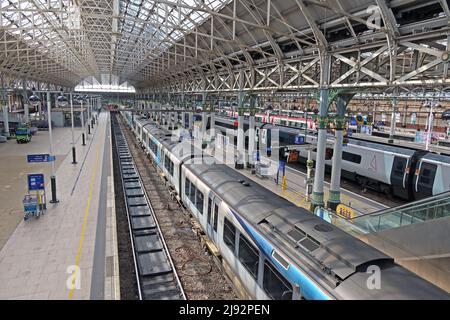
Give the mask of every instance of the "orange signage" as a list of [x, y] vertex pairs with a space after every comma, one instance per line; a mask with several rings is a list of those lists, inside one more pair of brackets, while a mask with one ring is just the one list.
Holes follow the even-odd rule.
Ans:
[[336, 209], [336, 211], [337, 215], [348, 220], [351, 220], [356, 217], [356, 213], [353, 209], [342, 204], [339, 204]]

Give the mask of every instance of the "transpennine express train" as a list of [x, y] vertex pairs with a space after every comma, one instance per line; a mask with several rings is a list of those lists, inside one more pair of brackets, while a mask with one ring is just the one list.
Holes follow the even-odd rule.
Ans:
[[195, 149], [189, 140], [188, 151], [170, 137], [171, 132], [143, 118], [132, 117], [126, 112], [121, 112], [134, 132], [139, 142], [175, 191], [179, 200], [196, 219], [206, 234], [219, 250], [223, 265], [237, 286], [242, 289], [247, 297], [255, 299], [326, 299], [449, 299], [450, 295], [444, 291], [395, 263], [393, 259], [305, 210], [294, 205], [285, 199], [250, 181], [243, 175], [226, 165], [214, 162], [212, 158]]

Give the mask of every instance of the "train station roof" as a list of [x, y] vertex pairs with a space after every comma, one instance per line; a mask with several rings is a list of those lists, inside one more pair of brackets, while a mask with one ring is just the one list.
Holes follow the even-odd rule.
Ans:
[[4, 0], [0, 5], [0, 73], [9, 77], [50, 83], [72, 88], [90, 76], [98, 80], [107, 75], [116, 76], [120, 84], [126, 82], [142, 91], [156, 88], [181, 91], [274, 90], [290, 90], [316, 88], [322, 83], [338, 88], [358, 87], [362, 89], [383, 87], [434, 86], [448, 87], [450, 83], [448, 74], [450, 17], [449, 1], [441, 0], [327, 0], [67, 0]]

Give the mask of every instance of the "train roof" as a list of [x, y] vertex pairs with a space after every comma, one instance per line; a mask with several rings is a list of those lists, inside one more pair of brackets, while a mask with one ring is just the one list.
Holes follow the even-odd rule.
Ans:
[[[307, 211], [294, 205], [288, 201], [247, 178], [226, 165], [220, 164], [211, 165], [199, 164], [191, 164], [187, 162], [186, 167], [190, 170], [203, 182], [216, 192], [231, 208], [242, 216], [254, 226], [268, 225], [271, 229], [275, 228], [279, 233], [294, 236], [296, 231], [307, 234], [321, 246], [307, 253], [321, 262], [334, 272], [339, 278], [344, 279], [355, 272], [358, 266], [373, 261], [383, 260], [393, 262], [391, 258], [370, 246], [358, 240]], [[290, 242], [284, 240], [282, 247], [295, 255], [299, 246], [293, 238]], [[243, 180], [246, 184], [241, 183]]]
[[[300, 257], [307, 256], [320, 266], [313, 269], [317, 271], [325, 268], [340, 279], [336, 283], [336, 291], [341, 297], [355, 299], [418, 299], [449, 298], [448, 294], [407, 270], [395, 264], [392, 258], [305, 210], [292, 204], [288, 201], [270, 191], [224, 164], [193, 164], [188, 161], [184, 165], [225, 201], [228, 206], [274, 243], [293, 261], [305, 264], [305, 259]], [[369, 265], [377, 265], [382, 271], [382, 285], [380, 290], [371, 290], [367, 288], [367, 280], [370, 275], [365, 271]], [[319, 245], [315, 246], [310, 244], [303, 249], [299, 246], [304, 240], [298, 242], [294, 241], [296, 232], [302, 232], [310, 237]], [[318, 274], [319, 279], [325, 279], [324, 275]]]
[[365, 272], [356, 273], [342, 283], [336, 288], [336, 292], [344, 299], [349, 300], [435, 300], [448, 300], [450, 295], [443, 290], [416, 275], [412, 272], [398, 265], [394, 264], [382, 270], [380, 277], [380, 289], [376, 289], [368, 290], [367, 286], [368, 280], [368, 274]]
[[450, 156], [437, 154], [431, 153], [429, 153], [422, 157], [424, 158], [421, 159], [434, 161], [436, 162], [439, 162], [445, 165], [450, 166]]
[[413, 156], [417, 150], [413, 149], [409, 149], [404, 147], [398, 147], [391, 145], [379, 144], [379, 143], [360, 140], [356, 140], [349, 137], [349, 141], [351, 145], [355, 145], [372, 149], [375, 149], [389, 152], [394, 153], [410, 156]]

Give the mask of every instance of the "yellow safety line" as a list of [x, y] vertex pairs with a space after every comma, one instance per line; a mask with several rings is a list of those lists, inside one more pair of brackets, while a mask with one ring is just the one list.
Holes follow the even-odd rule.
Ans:
[[72, 285], [70, 290], [68, 299], [72, 301], [74, 292], [76, 280], [77, 279], [80, 260], [84, 241], [86, 228], [93, 194], [93, 189], [99, 163], [100, 155], [100, 148], [97, 152], [96, 162], [94, 167], [90, 185], [89, 193], [83, 221], [82, 230], [77, 252], [75, 264], [78, 268], [75, 269], [75, 273], [72, 281]]

